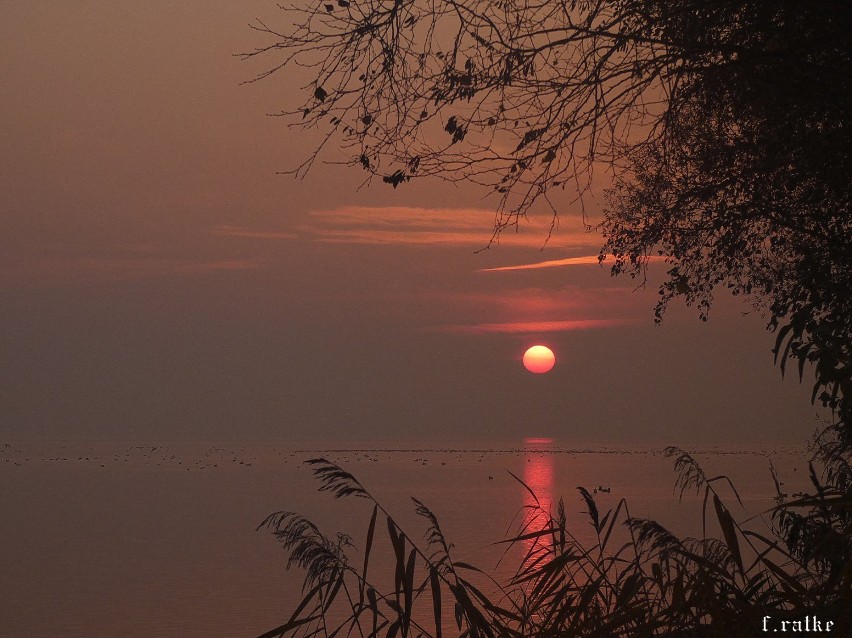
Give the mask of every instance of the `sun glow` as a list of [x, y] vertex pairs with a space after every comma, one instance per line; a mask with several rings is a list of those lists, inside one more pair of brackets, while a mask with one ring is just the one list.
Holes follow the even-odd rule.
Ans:
[[549, 371], [555, 366], [555, 356], [551, 349], [542, 345], [535, 345], [526, 350], [523, 356], [523, 363], [526, 369], [532, 373], [541, 374]]

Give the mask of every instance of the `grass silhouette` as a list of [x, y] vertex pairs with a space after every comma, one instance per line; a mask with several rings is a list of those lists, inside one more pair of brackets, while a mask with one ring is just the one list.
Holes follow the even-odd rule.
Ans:
[[[586, 636], [763, 636], [763, 617], [798, 619], [815, 615], [834, 622], [833, 635], [848, 635], [852, 568], [841, 548], [850, 546], [828, 536], [807, 537], [807, 530], [830, 529], [841, 536], [848, 529], [849, 499], [842, 492], [850, 475], [848, 458], [830, 458], [831, 449], [824, 440], [819, 447], [834, 487], [822, 486], [811, 463], [811, 475], [817, 493], [786, 502], [779, 490], [778, 504], [771, 512], [772, 532], [758, 532], [735, 519], [716, 487], [726, 483], [739, 501], [737, 491], [726, 476], [708, 477], [688, 452], [669, 447], [665, 454], [674, 460], [678, 488], [703, 492], [703, 530], [700, 538], [678, 538], [656, 521], [631, 517], [626, 500], [601, 513], [592, 494], [579, 487], [595, 537], [584, 545], [570, 532], [561, 498], [554, 513], [543, 507], [529, 487], [516, 477], [533, 497], [516, 532], [500, 542], [504, 560], [513, 547], [522, 555], [512, 575], [500, 582], [478, 567], [456, 559], [434, 513], [422, 502], [412, 497], [413, 508], [425, 523], [418, 540], [404, 529], [352, 474], [325, 458], [307, 460], [323, 490], [338, 498], [363, 498], [374, 505], [361, 552], [347, 534], [325, 535], [311, 521], [293, 512], [274, 512], [258, 527], [272, 531], [289, 555], [287, 567], [297, 566], [305, 571], [303, 598], [287, 621], [259, 638], [357, 636], [361, 638], [441, 638], [447, 635], [468, 638]], [[375, 551], [387, 551], [391, 560], [372, 568]], [[708, 517], [715, 521], [719, 538], [708, 534]]]

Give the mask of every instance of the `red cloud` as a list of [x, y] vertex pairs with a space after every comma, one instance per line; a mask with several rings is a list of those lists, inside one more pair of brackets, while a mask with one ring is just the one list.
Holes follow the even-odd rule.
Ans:
[[520, 333], [541, 333], [560, 332], [595, 329], [624, 325], [631, 322], [623, 319], [578, 319], [576, 320], [541, 321], [494, 323], [485, 323], [469, 325], [454, 325], [434, 327], [429, 329], [433, 331], [467, 334]]

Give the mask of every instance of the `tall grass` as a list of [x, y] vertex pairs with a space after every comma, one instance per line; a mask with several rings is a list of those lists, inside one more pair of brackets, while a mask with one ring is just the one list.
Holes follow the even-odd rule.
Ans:
[[[303, 598], [286, 622], [263, 634], [261, 638], [292, 636], [391, 638], [456, 636], [462, 638], [580, 636], [763, 636], [762, 616], [799, 618], [815, 614], [835, 621], [834, 635], [846, 636], [850, 626], [852, 567], [837, 547], [801, 537], [808, 530], [842, 529], [829, 521], [828, 506], [836, 509], [844, 495], [824, 490], [811, 469], [817, 494], [778, 505], [771, 513], [775, 532], [759, 532], [736, 520], [717, 487], [725, 483], [739, 500], [735, 488], [725, 476], [709, 477], [688, 453], [671, 447], [665, 453], [674, 460], [680, 491], [693, 489], [703, 493], [703, 532], [700, 538], [679, 538], [655, 521], [631, 517], [625, 501], [602, 513], [591, 493], [579, 487], [595, 540], [583, 544], [569, 531], [562, 499], [552, 513], [534, 497], [518, 529], [501, 543], [503, 555], [521, 556], [512, 575], [498, 582], [485, 571], [455, 557], [435, 515], [425, 504], [412, 497], [414, 510], [423, 520], [423, 529], [414, 537], [350, 473], [323, 457], [308, 461], [323, 490], [341, 499], [360, 498], [372, 503], [372, 514], [359, 552], [348, 535], [325, 536], [311, 521], [293, 512], [275, 512], [258, 527], [271, 530], [289, 553], [288, 566], [304, 569]], [[390, 570], [373, 565], [376, 551], [388, 553]], [[708, 523], [719, 531], [715, 536], [708, 533]]]

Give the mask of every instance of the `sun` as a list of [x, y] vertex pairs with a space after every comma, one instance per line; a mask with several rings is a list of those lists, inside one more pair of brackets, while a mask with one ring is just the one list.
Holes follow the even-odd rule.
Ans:
[[555, 364], [555, 355], [551, 349], [542, 345], [535, 345], [526, 350], [523, 356], [523, 363], [526, 369], [533, 373], [542, 374], [551, 370]]

